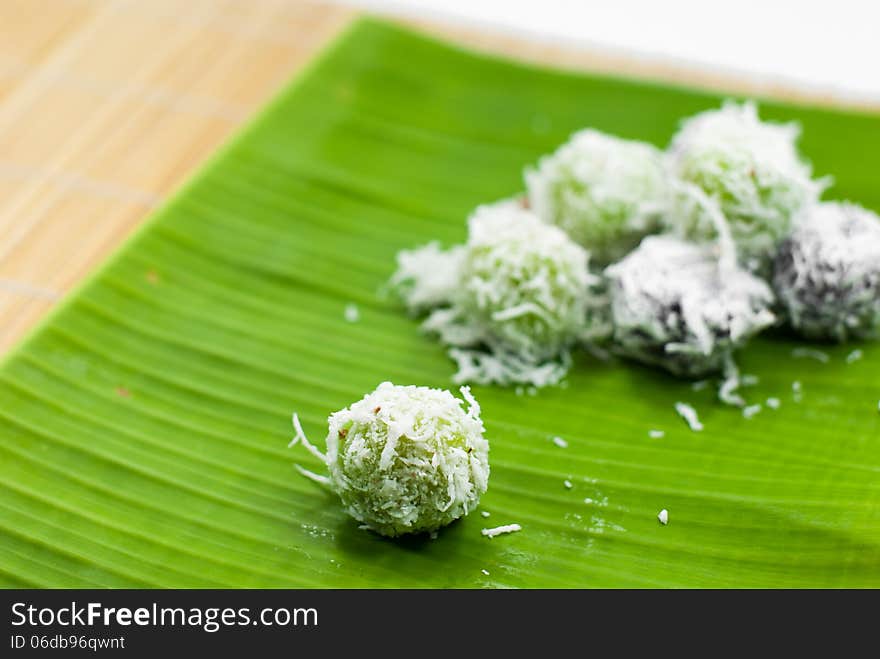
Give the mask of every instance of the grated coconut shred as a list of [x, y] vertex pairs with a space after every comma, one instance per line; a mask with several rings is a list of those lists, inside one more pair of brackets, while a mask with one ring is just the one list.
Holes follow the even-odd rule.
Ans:
[[518, 524], [514, 523], [491, 528], [483, 528], [480, 533], [485, 537], [490, 538], [490, 539], [503, 534], [507, 534], [521, 531], [522, 527]]
[[674, 407], [679, 416], [684, 420], [692, 431], [699, 432], [703, 430], [704, 428], [698, 417], [696, 410], [689, 404], [682, 402], [676, 402]]

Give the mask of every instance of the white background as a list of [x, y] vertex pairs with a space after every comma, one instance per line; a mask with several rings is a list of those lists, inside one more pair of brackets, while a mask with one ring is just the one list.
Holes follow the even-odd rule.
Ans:
[[812, 0], [727, 0], [722, 2], [706, 0], [617, 0], [588, 1], [536, 0], [347, 0], [345, 4], [398, 14], [460, 22], [466, 25], [510, 32], [539, 41], [593, 48], [599, 47], [646, 58], [746, 75], [769, 83], [776, 82], [817, 91], [843, 100], [880, 102], [880, 0], [838, 0], [819, 2]]

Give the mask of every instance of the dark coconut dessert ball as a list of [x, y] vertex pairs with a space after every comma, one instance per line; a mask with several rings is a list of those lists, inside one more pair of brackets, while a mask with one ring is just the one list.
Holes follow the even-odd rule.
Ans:
[[827, 202], [811, 206], [802, 213], [792, 234], [782, 245], [775, 261], [773, 283], [777, 297], [791, 327], [807, 338], [843, 341], [854, 338], [875, 338], [880, 332], [880, 216], [854, 204]]
[[720, 257], [716, 246], [689, 243], [672, 235], [646, 237], [637, 249], [604, 271], [609, 282], [616, 351], [624, 356], [663, 368], [679, 376], [698, 377], [723, 371], [732, 361], [732, 353], [750, 338], [774, 322], [775, 318], [770, 309], [774, 297], [768, 285], [736, 264], [734, 260]]

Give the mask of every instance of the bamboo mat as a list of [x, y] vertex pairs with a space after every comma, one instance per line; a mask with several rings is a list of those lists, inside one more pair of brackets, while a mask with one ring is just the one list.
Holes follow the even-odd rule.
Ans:
[[0, 353], [6, 350], [73, 286], [97, 265], [212, 151], [263, 104], [266, 99], [352, 18], [349, 9], [275, 0], [0, 0]]
[[[70, 289], [97, 265], [208, 155], [353, 18], [353, 11], [339, 6], [285, 0], [0, 0], [0, 354], [9, 348]], [[766, 94], [780, 90], [750, 88], [696, 73], [677, 72], [603, 54], [538, 45], [513, 38], [435, 24], [416, 23], [422, 28], [479, 48], [548, 64], [676, 80]]]

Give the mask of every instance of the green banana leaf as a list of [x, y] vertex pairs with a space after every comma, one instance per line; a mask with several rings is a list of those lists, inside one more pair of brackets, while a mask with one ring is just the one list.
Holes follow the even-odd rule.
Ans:
[[[438, 536], [388, 540], [358, 529], [333, 497], [296, 473], [292, 463], [321, 468], [304, 450], [287, 450], [294, 410], [314, 441], [323, 439], [328, 414], [353, 402], [385, 380], [452, 388], [453, 364], [395, 303], [376, 294], [393, 270], [396, 251], [437, 238], [448, 244], [464, 239], [466, 214], [477, 204], [510, 195], [521, 189], [521, 169], [584, 125], [665, 146], [682, 117], [718, 105], [720, 96], [657, 84], [550, 71], [469, 53], [378, 21], [361, 19], [192, 180], [112, 259], [3, 362], [0, 380], [0, 585], [30, 587], [880, 587], [880, 348], [876, 345], [824, 346], [828, 363], [791, 356], [799, 341], [778, 333], [755, 341], [740, 357], [742, 369], [761, 380], [745, 392], [752, 403], [778, 397], [782, 405], [749, 418], [717, 402], [712, 386], [695, 392], [690, 384], [639, 366], [579, 355], [566, 386], [518, 395], [515, 389], [475, 387], [491, 445], [492, 477], [481, 510], [441, 531]], [[802, 147], [818, 174], [834, 174], [832, 195], [880, 209], [880, 116], [765, 103], [762, 116], [802, 123]], [[676, 401], [690, 402], [700, 415], [706, 430], [692, 433], [672, 409]], [[487, 540], [481, 528], [516, 522], [523, 531]], [[361, 310], [358, 323], [343, 319], [350, 302]], [[858, 346], [864, 358], [847, 364], [846, 355]], [[660, 509], [669, 510], [668, 526], [657, 522]]]

